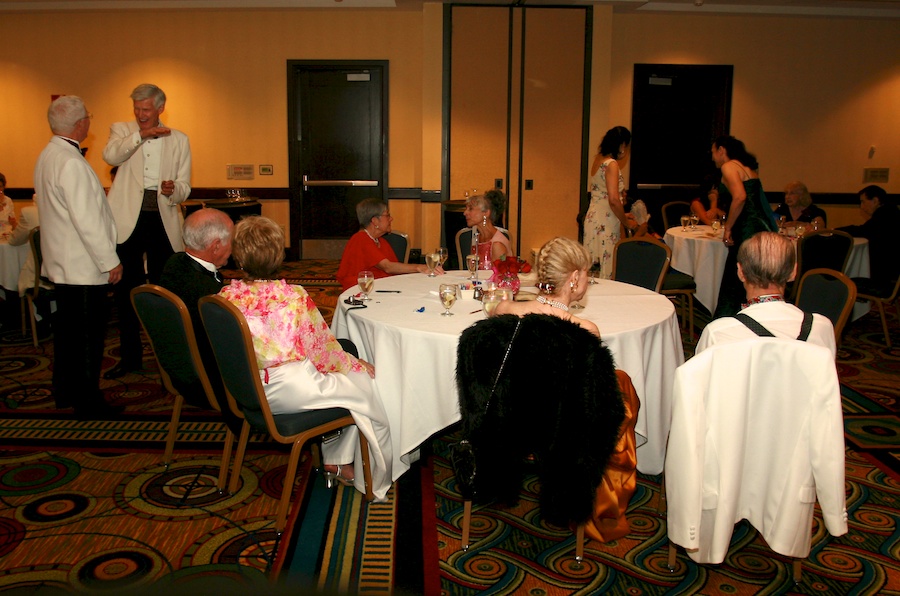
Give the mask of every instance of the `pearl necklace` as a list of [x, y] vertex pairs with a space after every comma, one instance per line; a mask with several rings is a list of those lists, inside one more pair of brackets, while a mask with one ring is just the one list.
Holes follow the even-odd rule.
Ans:
[[364, 230], [368, 236], [372, 239], [376, 246], [380, 248], [380, 239], [378, 238], [373, 237], [371, 233], [369, 233], [368, 229], [364, 228]]
[[536, 299], [539, 303], [548, 305], [554, 308], [557, 308], [566, 312], [569, 312], [569, 306], [559, 301], [555, 300], [549, 299], [543, 296], [538, 296]]

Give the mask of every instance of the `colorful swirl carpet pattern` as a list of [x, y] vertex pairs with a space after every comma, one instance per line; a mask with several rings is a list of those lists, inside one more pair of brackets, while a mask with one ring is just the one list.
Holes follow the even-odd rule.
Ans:
[[[757, 594], [900, 594], [900, 408], [900, 348], [886, 349], [877, 316], [869, 315], [849, 325], [837, 359], [844, 403], [850, 533], [837, 539], [828, 536], [818, 516], [813, 529], [813, 551], [804, 564], [803, 582], [796, 587], [790, 579], [790, 561], [773, 553], [746, 522], [737, 525], [727, 560], [720, 566], [697, 566], [680, 551], [674, 573], [666, 569], [666, 518], [659, 510], [659, 477], [641, 476], [629, 509], [630, 534], [608, 545], [588, 541], [582, 564], [574, 562], [574, 535], [541, 522], [537, 481], [529, 478], [516, 508], [477, 507], [472, 518], [472, 547], [465, 553], [459, 548], [462, 505], [447, 458], [447, 447], [456, 435], [442, 436], [423, 449], [423, 459], [395, 485], [386, 504], [369, 504], [352, 489], [327, 490], [304, 455], [285, 535], [276, 537], [273, 528], [287, 452], [260, 436], [253, 436], [236, 494], [219, 494], [215, 487], [224, 428], [213, 413], [185, 407], [173, 464], [166, 468], [160, 461], [171, 401], [160, 386], [150, 346], [145, 344], [144, 371], [100, 383], [109, 401], [127, 406], [120, 421], [80, 422], [55, 409], [50, 387], [52, 344], [45, 336], [35, 349], [15, 325], [3, 325], [0, 334], [0, 589], [136, 590], [174, 594], [305, 592], [464, 594]], [[306, 266], [287, 263], [285, 277], [302, 281], [328, 320], [341, 290], [332, 280], [336, 262]], [[110, 368], [118, 360], [118, 340], [111, 326], [102, 367]], [[892, 317], [895, 344], [900, 345], [900, 324]]]

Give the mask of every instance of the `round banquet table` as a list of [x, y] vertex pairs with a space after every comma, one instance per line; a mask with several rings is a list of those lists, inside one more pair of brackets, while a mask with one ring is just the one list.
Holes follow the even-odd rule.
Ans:
[[[468, 272], [450, 271], [446, 275], [430, 278], [422, 274], [399, 275], [376, 280], [375, 289], [366, 308], [353, 308], [343, 300], [360, 291], [356, 285], [342, 294], [334, 315], [332, 330], [338, 338], [350, 339], [356, 344], [361, 358], [376, 365], [375, 387], [389, 418], [393, 447], [393, 476], [396, 480], [415, 459], [418, 448], [427, 438], [460, 420], [455, 379], [457, 342], [462, 331], [484, 317], [480, 302], [470, 298], [459, 299], [450, 311], [455, 315], [444, 317], [437, 293], [440, 283], [465, 283]], [[670, 416], [674, 371], [684, 360], [682, 341], [673, 305], [666, 297], [636, 286], [602, 279], [598, 284], [591, 286], [576, 315], [596, 323], [619, 368], [629, 374], [640, 398], [641, 406], [636, 426], [638, 470], [648, 474], [657, 474], [663, 471]], [[523, 295], [535, 295], [535, 288], [522, 288]], [[491, 273], [483, 271], [478, 273], [483, 281]]]
[[[712, 314], [715, 310], [727, 255], [727, 248], [722, 241], [722, 231], [715, 235], [710, 226], [699, 225], [693, 230], [683, 231], [680, 226], [671, 228], [666, 231], [664, 241], [672, 250], [671, 268], [692, 276], [697, 286], [696, 299], [708, 309]], [[848, 277], [868, 277], [870, 273], [868, 240], [864, 238], [854, 238], [854, 244], [844, 272]], [[853, 320], [868, 311], [868, 303], [854, 307]]]
[[0, 240], [0, 287], [18, 293], [18, 280], [22, 268], [30, 251], [28, 244], [13, 246], [9, 244], [5, 237]]

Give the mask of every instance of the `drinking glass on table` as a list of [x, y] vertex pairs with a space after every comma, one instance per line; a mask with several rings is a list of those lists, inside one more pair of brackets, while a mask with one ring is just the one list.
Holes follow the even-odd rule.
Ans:
[[434, 252], [426, 255], [425, 257], [426, 265], [429, 271], [428, 277], [436, 277], [435, 270], [440, 260], [440, 255]]
[[439, 295], [441, 302], [445, 309], [445, 312], [441, 313], [442, 316], [453, 316], [453, 313], [450, 312], [450, 308], [454, 305], [458, 297], [459, 287], [457, 284], [441, 284], [439, 287]]
[[595, 285], [598, 283], [597, 278], [599, 277], [600, 269], [601, 268], [599, 259], [595, 259], [592, 264], [589, 271], [589, 285]]
[[493, 292], [483, 294], [482, 301], [482, 308], [486, 317], [491, 317], [501, 300], [500, 296]]
[[374, 285], [374, 275], [372, 271], [366, 270], [364, 271], [360, 271], [358, 275], [358, 284], [362, 294], [361, 299], [367, 301], [372, 299], [369, 296], [373, 289]]
[[439, 255], [439, 261], [441, 266], [443, 267], [449, 256], [448, 249], [443, 247], [440, 247], [434, 251]]
[[682, 226], [682, 232], [686, 232], [688, 227], [690, 224], [690, 216], [686, 215], [682, 215], [680, 219], [680, 222]]
[[696, 230], [696, 228], [699, 222], [699, 216], [695, 215], [691, 214], [693, 215], [690, 215], [690, 226], [692, 230]]
[[477, 254], [470, 254], [466, 256], [466, 264], [467, 268], [470, 273], [469, 279], [473, 280], [477, 280], [478, 258]]

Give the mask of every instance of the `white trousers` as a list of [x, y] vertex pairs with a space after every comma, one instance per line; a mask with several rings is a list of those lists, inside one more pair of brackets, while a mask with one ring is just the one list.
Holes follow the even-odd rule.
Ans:
[[355, 488], [365, 493], [361, 456], [357, 432], [362, 432], [368, 441], [374, 497], [378, 501], [384, 501], [392, 482], [392, 446], [388, 419], [380, 399], [376, 396], [372, 379], [364, 372], [321, 374], [308, 359], [267, 369], [268, 383], [265, 379], [266, 371], [259, 371], [272, 414], [282, 414], [339, 407], [349, 410], [355, 422], [356, 427], [347, 427], [337, 439], [323, 443], [323, 453], [324, 463], [331, 465], [354, 463], [355, 477]]

